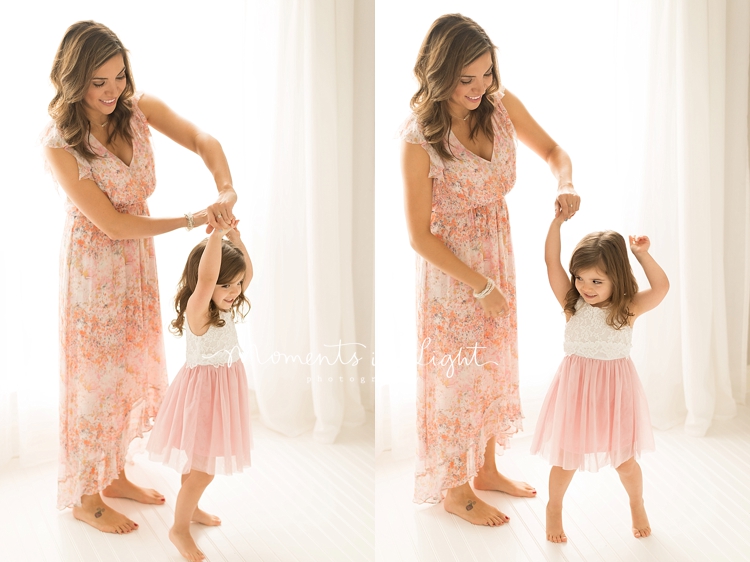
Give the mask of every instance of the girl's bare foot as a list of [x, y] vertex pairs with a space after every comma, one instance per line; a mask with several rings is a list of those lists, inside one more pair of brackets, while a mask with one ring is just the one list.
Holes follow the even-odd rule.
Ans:
[[636, 538], [648, 537], [651, 533], [651, 529], [649, 523], [642, 498], [639, 502], [631, 503], [632, 529], [633, 533]]
[[101, 493], [106, 497], [121, 498], [125, 498], [146, 504], [153, 504], [160, 505], [165, 503], [165, 497], [155, 490], [143, 488], [134, 484], [127, 479], [122, 472], [117, 480], [115, 480], [106, 488]]
[[459, 487], [448, 490], [444, 503], [445, 510], [458, 516], [473, 524], [478, 525], [499, 526], [509, 521], [508, 517], [494, 507], [484, 502], [478, 498], [467, 482]]
[[546, 509], [546, 534], [547, 540], [556, 543], [562, 543], [567, 542], [567, 538], [563, 529], [562, 520], [562, 506], [553, 508], [548, 502]]
[[197, 507], [196, 507], [192, 515], [191, 521], [199, 523], [204, 525], [211, 526], [217, 526], [221, 525], [221, 521], [219, 517], [209, 514]]
[[190, 530], [178, 531], [177, 532], [173, 526], [169, 531], [168, 535], [170, 540], [175, 546], [182, 556], [191, 562], [197, 562], [205, 560], [205, 556], [197, 546], [189, 531]]
[[534, 488], [526, 483], [512, 480], [499, 473], [495, 467], [486, 468], [486, 464], [478, 473], [473, 482], [475, 489], [494, 491], [499, 491], [517, 497], [535, 497], [537, 492]]
[[98, 494], [82, 496], [82, 506], [73, 507], [72, 511], [75, 518], [86, 523], [103, 532], [118, 534], [126, 534], [138, 529], [138, 525], [127, 517], [106, 505]]

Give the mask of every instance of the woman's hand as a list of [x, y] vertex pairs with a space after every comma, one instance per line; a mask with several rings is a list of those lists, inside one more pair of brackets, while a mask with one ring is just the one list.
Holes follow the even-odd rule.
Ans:
[[227, 189], [219, 193], [217, 201], [206, 209], [208, 214], [208, 226], [206, 230], [208, 234], [214, 229], [227, 230], [231, 228], [231, 224], [234, 219], [233, 208], [237, 200], [236, 192], [232, 189]]
[[560, 186], [558, 189], [556, 201], [556, 207], [561, 213], [563, 220], [567, 220], [573, 217], [580, 207], [580, 197], [576, 192], [572, 183], [568, 182]]
[[493, 317], [506, 316], [509, 312], [509, 308], [505, 294], [496, 287], [491, 293], [484, 298], [478, 300], [484, 311], [486, 316]]
[[206, 209], [203, 209], [193, 214], [193, 227], [197, 227], [202, 226], [207, 224], [208, 220], [208, 214]]

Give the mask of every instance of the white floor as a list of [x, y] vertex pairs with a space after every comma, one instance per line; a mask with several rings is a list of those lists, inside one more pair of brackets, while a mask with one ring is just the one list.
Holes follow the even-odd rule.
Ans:
[[[253, 467], [240, 475], [218, 476], [205, 492], [201, 507], [222, 517], [223, 525], [209, 528], [194, 524], [191, 532], [211, 562], [260, 561], [266, 562], [371, 561], [374, 557], [374, 439], [373, 424], [371, 419], [364, 427], [344, 429], [334, 445], [318, 445], [308, 436], [287, 438], [254, 423]], [[127, 500], [106, 500], [114, 507], [140, 524], [139, 530], [124, 536], [105, 534], [73, 519], [70, 510], [60, 511], [55, 509], [57, 467], [52, 463], [27, 469], [11, 465], [0, 473], [0, 561], [7, 562], [95, 562], [156, 562], [184, 560], [167, 538], [179, 485], [179, 475], [170, 469], [151, 462], [143, 455], [137, 455], [132, 466], [126, 468], [130, 478], [139, 484], [158, 489], [166, 496], [166, 506], [146, 506]]]
[[512, 441], [512, 449], [498, 457], [498, 467], [510, 477], [525, 480], [537, 487], [539, 497], [534, 499], [513, 498], [497, 492], [478, 492], [481, 498], [507, 514], [511, 519], [509, 524], [496, 528], [474, 526], [444, 511], [442, 505], [416, 505], [411, 502], [413, 487], [413, 460], [394, 461], [384, 454], [376, 460], [376, 559], [383, 562], [410, 561], [533, 561], [733, 562], [750, 560], [750, 409], [744, 405], [735, 419], [714, 424], [705, 438], [690, 438], [679, 428], [655, 433], [657, 450], [642, 457], [646, 506], [653, 532], [650, 538], [636, 539], [631, 534], [627, 497], [614, 470], [606, 469], [596, 474], [577, 473], [564, 500], [564, 524], [569, 543], [555, 546], [545, 540], [544, 515], [547, 498], [546, 482], [549, 470], [546, 461], [528, 454], [530, 437]]

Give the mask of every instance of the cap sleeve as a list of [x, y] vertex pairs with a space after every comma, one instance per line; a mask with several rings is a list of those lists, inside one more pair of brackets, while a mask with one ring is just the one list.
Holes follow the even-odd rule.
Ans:
[[427, 142], [422, 133], [417, 120], [416, 114], [412, 113], [410, 117], [402, 124], [398, 132], [398, 137], [403, 140], [411, 144], [418, 144], [428, 153], [430, 160], [430, 168], [428, 177], [433, 178], [442, 177], [444, 169], [444, 164], [442, 159], [432, 145]]
[[151, 136], [151, 133], [146, 116], [139, 107], [139, 103], [143, 95], [143, 92], [136, 92], [131, 99], [132, 103], [133, 117], [132, 115], [131, 123], [133, 128], [133, 132], [138, 134], [143, 137]]
[[[50, 122], [43, 132], [40, 138], [40, 144], [42, 147], [61, 148], [73, 156], [77, 161], [79, 173], [79, 180], [88, 179], [93, 180], [92, 168], [90, 163], [66, 142], [60, 133], [54, 122]], [[52, 173], [46, 158], [44, 160], [45, 166], [45, 170]]]

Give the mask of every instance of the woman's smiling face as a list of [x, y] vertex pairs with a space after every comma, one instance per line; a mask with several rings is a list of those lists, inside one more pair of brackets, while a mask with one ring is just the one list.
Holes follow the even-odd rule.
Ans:
[[114, 110], [119, 98], [126, 86], [125, 64], [122, 55], [117, 54], [111, 58], [96, 70], [83, 100], [83, 104], [90, 121], [100, 125]]
[[458, 84], [454, 90], [448, 102], [451, 114], [459, 118], [463, 118], [471, 111], [478, 107], [485, 92], [493, 82], [492, 67], [492, 57], [490, 51], [487, 52], [462, 69]]

